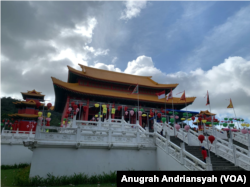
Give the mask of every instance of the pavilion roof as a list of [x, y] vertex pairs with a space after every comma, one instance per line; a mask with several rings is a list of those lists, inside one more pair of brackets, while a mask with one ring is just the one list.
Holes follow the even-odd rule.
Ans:
[[[115, 97], [120, 98], [137, 100], [137, 95], [135, 94], [129, 94], [125, 92], [114, 90], [105, 89], [93, 87], [83, 86], [85, 85], [80, 85], [77, 83], [70, 83], [64, 82], [53, 77], [52, 78], [53, 84], [54, 84], [67, 90], [73, 91], [73, 92], [89, 94], [93, 95], [104, 96]], [[165, 99], [158, 99], [157, 95], [150, 95], [140, 94], [139, 97], [139, 99], [144, 101], [153, 102], [157, 103], [164, 104], [165, 102]], [[173, 98], [173, 103], [176, 104], [185, 104], [185, 101], [181, 100], [179, 99], [181, 98]], [[186, 103], [192, 103], [195, 99], [197, 97], [187, 97], [186, 99]], [[167, 104], [172, 104], [172, 100], [171, 99], [168, 101], [166, 101]]]
[[200, 111], [199, 115], [198, 113], [197, 116], [201, 115], [214, 116], [217, 114], [211, 113], [207, 110], [205, 111]]
[[25, 92], [21, 92], [21, 93], [23, 96], [24, 99], [24, 96], [32, 96], [39, 97], [43, 97], [46, 95], [42, 95], [41, 92], [37, 92], [34, 88], [34, 90]]
[[82, 71], [77, 70], [69, 66], [68, 67], [69, 71], [77, 74], [81, 76], [89, 77], [92, 78], [102, 80], [113, 82], [128, 84], [136, 85], [137, 84], [144, 86], [155, 88], [168, 88], [168, 89], [177, 87], [179, 85], [177, 84], [160, 84], [152, 80], [152, 76], [144, 76], [134, 75], [118, 72], [111, 71], [93, 68], [91, 67], [85, 66], [81, 64], [78, 65], [82, 68]]

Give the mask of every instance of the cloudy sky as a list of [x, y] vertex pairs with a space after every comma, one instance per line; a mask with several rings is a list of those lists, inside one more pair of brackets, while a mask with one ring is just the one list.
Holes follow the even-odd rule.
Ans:
[[217, 113], [219, 118], [233, 115], [233, 109], [227, 109], [230, 97], [233, 102], [237, 117], [247, 118], [250, 123], [250, 6], [250, 2], [149, 2], [143, 1], [131, 2], [33, 2], [1, 2], [1, 97], [8, 96], [21, 99], [21, 92], [34, 89], [41, 92], [54, 103], [54, 91], [51, 76], [67, 82], [67, 65], [80, 69], [78, 63], [98, 68], [138, 75], [153, 76], [153, 80], [162, 83], [179, 83], [178, 87], [174, 90], [174, 94], [185, 90], [187, 97], [196, 96], [196, 101], [187, 109], [197, 111], [209, 109], [204, 97], [208, 89], [212, 112]]

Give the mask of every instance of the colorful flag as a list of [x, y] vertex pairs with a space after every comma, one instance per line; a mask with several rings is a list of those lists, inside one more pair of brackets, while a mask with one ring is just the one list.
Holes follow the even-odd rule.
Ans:
[[158, 96], [158, 100], [159, 99], [165, 98], [165, 90], [163, 91], [155, 94]]
[[207, 101], [206, 105], [209, 105], [210, 103], [208, 91], [207, 92], [207, 93], [204, 98], [207, 96]]
[[139, 92], [138, 83], [137, 85], [131, 94], [138, 94]]
[[185, 90], [180, 99], [181, 100], [185, 100], [186, 102], [185, 92]]
[[172, 92], [172, 88], [169, 94], [168, 93], [167, 101], [171, 98], [173, 98]]
[[230, 97], [230, 103], [227, 108], [233, 108], [233, 105]]

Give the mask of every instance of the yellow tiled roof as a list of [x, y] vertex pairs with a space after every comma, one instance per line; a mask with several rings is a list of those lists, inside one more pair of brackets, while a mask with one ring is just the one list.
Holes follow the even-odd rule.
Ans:
[[34, 88], [34, 90], [26, 92], [27, 93], [24, 92], [20, 92], [24, 95], [35, 96], [44, 96], [46, 95], [42, 95], [41, 92], [37, 92]]
[[177, 84], [160, 84], [156, 82], [151, 79], [152, 76], [144, 76], [134, 75], [123, 73], [105, 70], [99, 69], [94, 68], [86, 66], [79, 64], [79, 65], [82, 69], [82, 71], [77, 70], [69, 66], [68, 67], [69, 71], [73, 72], [80, 75], [90, 77], [97, 79], [110, 81], [115, 82], [130, 84], [136, 85], [137, 84], [149, 87], [160, 88], [167, 88], [169, 89], [174, 88], [179, 85]]
[[[77, 83], [67, 83], [52, 77], [53, 84], [75, 92], [83, 93], [88, 94], [105, 96], [121, 98], [138, 100], [137, 99], [137, 95], [133, 94], [129, 94], [125, 92], [120, 91], [103, 89], [99, 88], [84, 86], [81, 85], [81, 86]], [[148, 95], [140, 94], [139, 97], [140, 100], [152, 102], [163, 103], [161, 104], [165, 103], [165, 101], [165, 99], [158, 99], [157, 95]], [[181, 100], [179, 99], [181, 98], [173, 98], [173, 103], [176, 104], [185, 104], [185, 101]], [[195, 99], [197, 97], [187, 97], [186, 100], [187, 103], [192, 103]], [[168, 101], [166, 101], [166, 103], [171, 104], [172, 104], [172, 100], [171, 99]]]

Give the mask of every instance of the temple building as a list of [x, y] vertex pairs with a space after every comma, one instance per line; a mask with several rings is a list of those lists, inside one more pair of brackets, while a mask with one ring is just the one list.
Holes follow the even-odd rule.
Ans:
[[[71, 118], [67, 114], [72, 102], [74, 102], [80, 110], [77, 114], [77, 119], [84, 120], [90, 120], [99, 113], [99, 117], [102, 112], [101, 105], [111, 105], [115, 111], [111, 116], [112, 119], [121, 119], [122, 112], [121, 108], [122, 106], [125, 110], [130, 110], [138, 107], [139, 102], [139, 109], [148, 114], [153, 111], [155, 113], [160, 112], [166, 107], [168, 109], [172, 109], [172, 98], [168, 102], [164, 99], [158, 99], [156, 94], [163, 91], [167, 94], [178, 86], [178, 84], [160, 84], [152, 80], [150, 76], [141, 76], [128, 74], [93, 68], [79, 64], [81, 71], [80, 71], [68, 66], [68, 79], [66, 83], [53, 77], [52, 78], [55, 94], [55, 105], [54, 110], [62, 113], [62, 119], [66, 117]], [[187, 97], [185, 101], [174, 97], [173, 100], [174, 109], [179, 110], [193, 103], [196, 97]], [[133, 125], [136, 121], [137, 115], [132, 115], [129, 119]], [[137, 85], [139, 85], [139, 95], [135, 94], [131, 94]], [[110, 110], [108, 110], [104, 118], [108, 119]], [[141, 125], [141, 120], [139, 118], [140, 123]], [[99, 107], [94, 106], [101, 106]]]
[[[37, 92], [36, 90], [31, 90], [33, 91], [24, 92], [26, 93], [22, 92], [21, 93], [23, 97], [24, 101], [13, 102], [18, 109], [18, 113], [14, 114], [9, 114], [9, 115], [13, 122], [12, 125], [12, 130], [27, 131], [35, 131], [36, 129], [38, 114], [39, 111], [43, 112], [43, 110], [46, 111], [48, 106], [44, 106], [44, 104], [40, 102], [44, 102], [44, 96], [46, 95], [42, 95], [41, 92]], [[40, 104], [38, 105], [37, 106], [38, 100]]]

